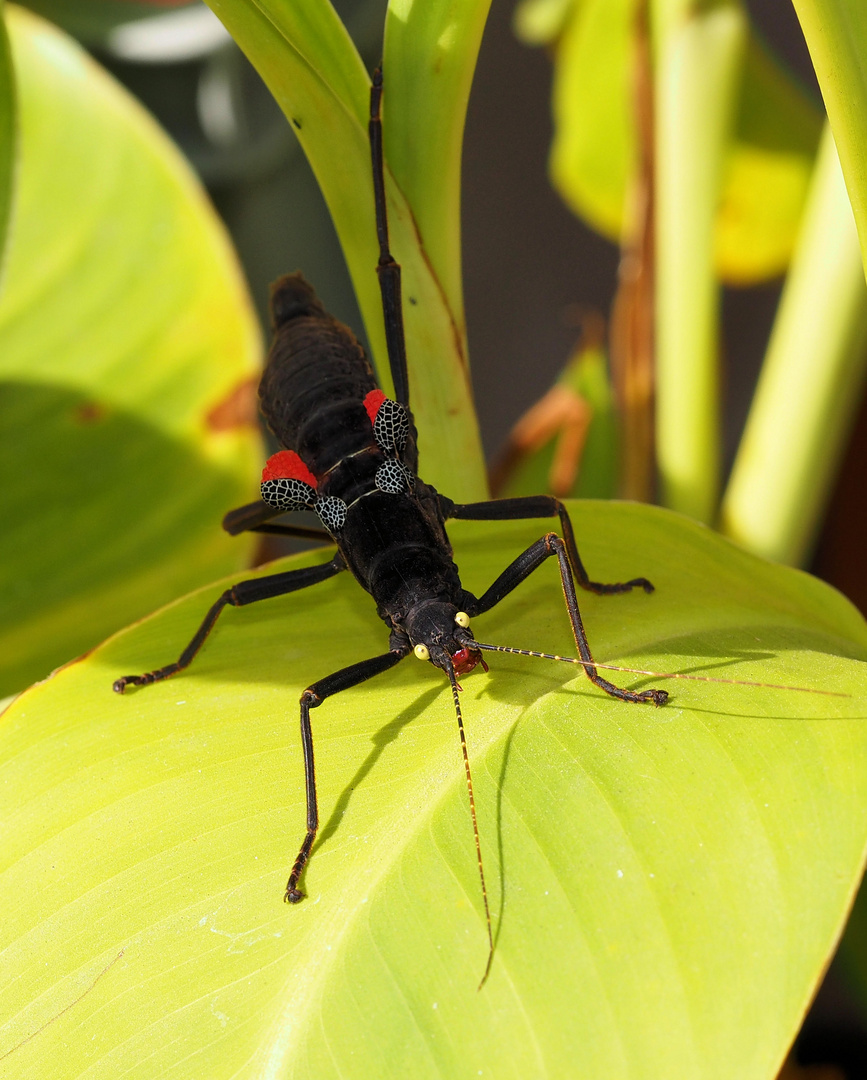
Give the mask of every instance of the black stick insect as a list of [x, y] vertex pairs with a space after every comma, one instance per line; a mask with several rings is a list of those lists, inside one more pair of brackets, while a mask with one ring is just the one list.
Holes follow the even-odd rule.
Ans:
[[[470, 619], [488, 612], [549, 558], [556, 558], [579, 659], [591, 682], [619, 700], [662, 705], [669, 695], [663, 690], [632, 691], [620, 688], [600, 676], [590, 650], [578, 606], [575, 583], [596, 594], [625, 593], [637, 587], [652, 593], [653, 587], [645, 577], [608, 585], [591, 581], [579, 557], [569, 513], [559, 500], [544, 495], [456, 505], [417, 476], [416, 432], [410, 410], [399, 267], [389, 251], [380, 116], [382, 77], [377, 69], [371, 90], [369, 131], [380, 256], [378, 266], [388, 352], [396, 400], [389, 400], [377, 386], [368, 358], [350, 330], [327, 313], [301, 274], [284, 275], [272, 288], [271, 303], [274, 338], [260, 386], [261, 412], [284, 448], [270, 458], [263, 473], [262, 500], [231, 511], [222, 524], [230, 534], [252, 531], [333, 541], [338, 550], [331, 562], [241, 582], [221, 594], [176, 662], [145, 674], [122, 676], [113, 685], [115, 692], [160, 681], [186, 668], [199, 651], [222, 610], [280, 596], [317, 584], [347, 569], [376, 602], [377, 612], [390, 630], [389, 651], [340, 670], [310, 685], [300, 696], [300, 719], [305, 772], [307, 816], [306, 832], [288, 879], [284, 900], [294, 904], [304, 898], [299, 883], [313, 847], [319, 825], [310, 712], [328, 698], [388, 670], [410, 654], [442, 669], [450, 681], [463, 755], [486, 920], [489, 949], [483, 985], [493, 958], [493, 938], [457, 680], [481, 663], [485, 651], [546, 655], [481, 643], [472, 635]], [[559, 518], [560, 534], [549, 531], [515, 559], [479, 598], [462, 587], [444, 524], [450, 518], [489, 521], [542, 518]], [[317, 511], [325, 531], [270, 522], [281, 513], [306, 509]]]

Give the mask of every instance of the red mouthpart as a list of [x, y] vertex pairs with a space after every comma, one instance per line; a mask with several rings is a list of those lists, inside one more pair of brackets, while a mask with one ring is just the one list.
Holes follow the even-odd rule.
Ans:
[[489, 671], [488, 666], [480, 653], [472, 651], [466, 646], [450, 656], [456, 675], [462, 675], [470, 673], [480, 662], [485, 672]]

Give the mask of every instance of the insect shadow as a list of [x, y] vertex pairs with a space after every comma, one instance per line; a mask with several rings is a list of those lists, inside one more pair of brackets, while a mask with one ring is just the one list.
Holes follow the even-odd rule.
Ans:
[[372, 747], [340, 794], [329, 817], [322, 828], [313, 850], [320, 850], [335, 835], [350, 805], [354, 791], [367, 777], [375, 767], [386, 748], [398, 738], [402, 730], [424, 714], [442, 694], [442, 687], [438, 684], [420, 695], [416, 700], [393, 719], [377, 730], [371, 737]]

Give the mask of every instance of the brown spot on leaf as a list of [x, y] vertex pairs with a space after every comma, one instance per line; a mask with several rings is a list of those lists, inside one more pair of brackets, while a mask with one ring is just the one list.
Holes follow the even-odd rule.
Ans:
[[73, 419], [78, 423], [84, 425], [88, 425], [100, 422], [108, 415], [108, 408], [100, 402], [92, 401], [79, 403], [73, 411]]
[[207, 427], [214, 432], [226, 431], [241, 427], [257, 427], [258, 406], [257, 395], [258, 377], [254, 376], [237, 385], [231, 392], [208, 412], [206, 418]]

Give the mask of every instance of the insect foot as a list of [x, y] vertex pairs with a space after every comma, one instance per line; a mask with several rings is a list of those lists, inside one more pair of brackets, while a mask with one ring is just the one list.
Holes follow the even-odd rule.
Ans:
[[118, 678], [112, 685], [113, 691], [119, 694], [123, 694], [127, 685], [138, 686], [147, 685], [155, 681], [153, 673], [147, 673], [143, 675], [129, 675]]
[[313, 837], [309, 835], [294, 864], [288, 880], [284, 896], [284, 902], [297, 905], [305, 896], [305, 892], [298, 888], [298, 881], [308, 860]]
[[638, 694], [637, 700], [643, 702], [651, 702], [657, 706], [665, 705], [669, 697], [669, 693], [666, 690], [652, 689]]

